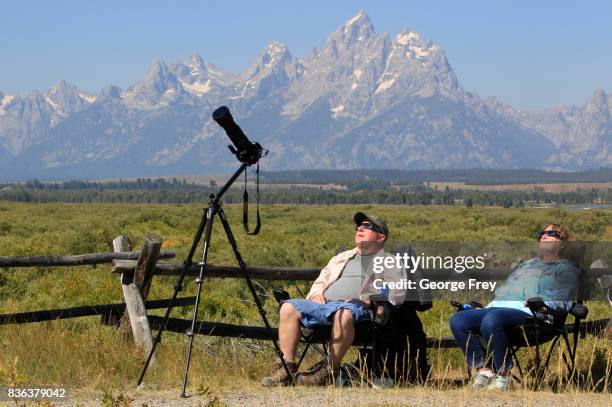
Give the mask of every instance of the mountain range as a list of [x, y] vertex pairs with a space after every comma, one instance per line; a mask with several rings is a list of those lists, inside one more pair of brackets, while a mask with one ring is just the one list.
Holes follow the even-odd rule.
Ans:
[[92, 95], [62, 80], [46, 92], [33, 92], [23, 97], [0, 94], [0, 180], [67, 178], [104, 178], [190, 174], [223, 174], [235, 169], [237, 161], [226, 148], [229, 140], [210, 115], [218, 106], [227, 105], [246, 134], [271, 152], [261, 163], [266, 170], [380, 168], [415, 169], [490, 168], [531, 168], [568, 171], [612, 166], [612, 95], [598, 89], [583, 107], [559, 107], [534, 112], [518, 110], [491, 97], [483, 99], [462, 87], [442, 48], [408, 28], [393, 37], [376, 32], [369, 17], [361, 11], [329, 35], [324, 45], [303, 59], [296, 58], [282, 42], [272, 42], [261, 51], [252, 65], [240, 75], [232, 74], [194, 54], [187, 60], [168, 64], [161, 60], [152, 63], [143, 79], [124, 90], [111, 85]]

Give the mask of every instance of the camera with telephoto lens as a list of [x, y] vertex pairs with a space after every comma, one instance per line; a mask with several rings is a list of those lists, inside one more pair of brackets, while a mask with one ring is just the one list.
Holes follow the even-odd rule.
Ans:
[[227, 106], [221, 106], [213, 112], [212, 118], [223, 128], [234, 145], [227, 145], [230, 150], [238, 159], [242, 163], [250, 165], [257, 163], [262, 158], [264, 150], [260, 144], [251, 142], [239, 126], [235, 122]]

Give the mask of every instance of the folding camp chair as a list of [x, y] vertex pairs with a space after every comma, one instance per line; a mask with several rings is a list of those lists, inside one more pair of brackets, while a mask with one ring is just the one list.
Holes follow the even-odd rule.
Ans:
[[[355, 323], [355, 338], [352, 345], [359, 347], [360, 357], [355, 363], [343, 366], [338, 384], [345, 378], [356, 380], [360, 377], [355, 372], [366, 372], [369, 377], [389, 377], [396, 383], [413, 382], [425, 380], [429, 371], [426, 352], [426, 337], [416, 311], [424, 311], [431, 308], [431, 304], [407, 302], [395, 307], [379, 296], [370, 296], [374, 308], [385, 307], [384, 318], [377, 318], [376, 314], [372, 312], [372, 319]], [[317, 326], [311, 329], [302, 327], [301, 334], [301, 342], [305, 344], [297, 363], [299, 369], [309, 349], [313, 349], [324, 358], [312, 368], [316, 368], [328, 361], [331, 336], [331, 326]], [[289, 298], [288, 292], [274, 288], [274, 295], [280, 305]]]
[[[568, 381], [572, 376], [575, 370], [575, 362], [579, 338], [585, 338], [585, 332], [580, 332], [580, 323], [588, 316], [588, 309], [583, 303], [586, 287], [585, 283], [586, 277], [586, 271], [584, 266], [586, 246], [578, 246], [573, 260], [579, 270], [578, 287], [575, 300], [569, 311], [550, 310], [539, 297], [528, 299], [527, 304], [532, 313], [533, 317], [528, 323], [509, 332], [511, 354], [519, 372], [519, 377], [514, 376], [516, 380], [523, 381], [524, 375], [517, 354], [518, 350], [523, 347], [535, 347], [535, 356], [534, 360], [535, 378], [534, 384], [537, 388], [542, 382], [556, 346], [562, 339], [565, 346], [565, 351], [562, 350], [562, 359], [568, 371], [567, 375]], [[541, 362], [540, 345], [552, 341], [543, 364]], [[572, 343], [570, 344], [569, 334], [566, 323], [569, 315], [573, 316]]]
[[[517, 355], [518, 350], [522, 347], [535, 347], [535, 384], [536, 388], [541, 384], [557, 344], [562, 338], [566, 348], [562, 355], [563, 361], [568, 370], [568, 380], [572, 375], [575, 369], [575, 362], [578, 343], [580, 336], [580, 321], [586, 318], [589, 309], [580, 302], [575, 302], [569, 312], [549, 310], [540, 298], [533, 298], [526, 301], [534, 317], [529, 323], [515, 329], [509, 334], [511, 355], [519, 372], [519, 377], [514, 376], [517, 380], [522, 381], [524, 374]], [[568, 315], [572, 315], [574, 319], [573, 326], [573, 341], [570, 345], [569, 333], [565, 323]], [[543, 365], [540, 354], [540, 345], [552, 341]]]
[[[301, 325], [300, 341], [305, 344], [303, 349], [297, 362], [298, 371], [309, 349], [314, 349], [318, 354], [322, 356], [322, 360], [309, 369], [317, 369], [328, 362], [329, 358], [329, 350], [331, 346], [331, 326], [321, 326], [323, 325], [312, 328], [307, 328]], [[375, 332], [374, 323], [374, 319], [357, 322], [355, 325], [355, 338], [353, 344], [361, 343], [363, 344], [375, 342], [374, 336]], [[289, 292], [278, 289], [274, 289], [273, 294], [280, 307], [286, 301], [290, 299]]]

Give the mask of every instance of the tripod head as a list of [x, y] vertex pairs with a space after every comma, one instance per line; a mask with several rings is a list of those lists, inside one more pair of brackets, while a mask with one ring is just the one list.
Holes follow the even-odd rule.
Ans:
[[215, 121], [223, 128], [234, 145], [227, 145], [231, 152], [237, 157], [239, 161], [245, 164], [250, 165], [257, 163], [264, 154], [264, 150], [260, 144], [251, 142], [241, 129], [235, 122], [227, 106], [221, 106], [213, 112], [212, 116]]

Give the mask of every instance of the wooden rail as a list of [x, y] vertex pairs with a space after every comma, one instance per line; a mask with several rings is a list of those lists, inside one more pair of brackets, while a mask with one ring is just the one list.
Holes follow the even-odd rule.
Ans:
[[[309, 281], [314, 281], [319, 274], [322, 268], [304, 267], [270, 267], [248, 266], [247, 269], [252, 278], [266, 280]], [[205, 276], [211, 278], [244, 278], [237, 266], [208, 264]], [[463, 279], [473, 277], [483, 279], [505, 279], [512, 273], [513, 269], [484, 269], [455, 275]], [[160, 276], [179, 276], [183, 270], [183, 264], [174, 262], [157, 262], [153, 274]], [[133, 272], [137, 262], [133, 260], [114, 260], [112, 272], [118, 273]], [[441, 280], [455, 276], [445, 270], [431, 269], [421, 269], [422, 274]], [[612, 274], [612, 268], [593, 268], [588, 271], [589, 277], [594, 277]], [[187, 276], [196, 276], [200, 273], [198, 264], [192, 264], [187, 271]]]
[[[302, 267], [260, 267], [248, 266], [248, 270], [252, 277], [257, 279], [297, 281], [298, 280], [311, 281], [316, 279], [322, 268]], [[206, 277], [231, 278], [244, 278], [237, 266], [216, 265], [208, 264], [206, 271]], [[183, 267], [183, 263], [158, 262], [153, 272], [156, 276], [177, 276], [181, 274]], [[123, 273], [133, 271], [137, 263], [132, 260], [115, 260], [113, 263], [113, 272], [118, 273]], [[199, 273], [199, 266], [193, 263], [188, 269], [187, 276], [197, 276]]]
[[[194, 333], [203, 335], [223, 337], [231, 337], [247, 339], [271, 340], [266, 328], [258, 326], [249, 326], [230, 324], [217, 322], [197, 321]], [[455, 348], [458, 346], [452, 336], [446, 336], [442, 337], [434, 337], [427, 338], [427, 348]], [[601, 320], [583, 321], [580, 325], [579, 330], [583, 332], [594, 334], [599, 334], [605, 327], [609, 319], [599, 319]], [[165, 329], [172, 332], [185, 333], [191, 326], [191, 320], [184, 319], [170, 318]], [[358, 332], [353, 345], [361, 345], [369, 343], [372, 335], [362, 330], [361, 334]], [[324, 329], [319, 332], [315, 331], [315, 334], [313, 342], [320, 343], [329, 338], [329, 333]], [[163, 318], [156, 316], [149, 316], [149, 320], [152, 328], [155, 329], [159, 327], [162, 322]], [[570, 333], [574, 331], [574, 324], [567, 324], [566, 328]], [[274, 339], [278, 339], [278, 332], [277, 328], [272, 328]]]
[[[141, 253], [132, 251], [120, 253], [98, 253], [78, 255], [62, 256], [20, 256], [14, 257], [0, 256], [0, 268], [19, 267], [52, 267], [64, 266], [68, 267], [73, 266], [101, 264], [110, 263], [114, 260], [137, 260]], [[164, 259], [174, 258], [176, 254], [174, 250], [170, 249], [165, 249], [160, 251], [159, 258]]]
[[[13, 324], [18, 324], [81, 317], [100, 315], [107, 316], [110, 314], [120, 315], [124, 312], [126, 304], [124, 303], [93, 305], [73, 307], [60, 309], [44, 310], [7, 314], [0, 314], [0, 325]], [[150, 300], [145, 303], [147, 309], [154, 309], [167, 308], [171, 299]], [[195, 297], [185, 297], [176, 299], [174, 303], [175, 306], [182, 306], [193, 305], [195, 302]]]

